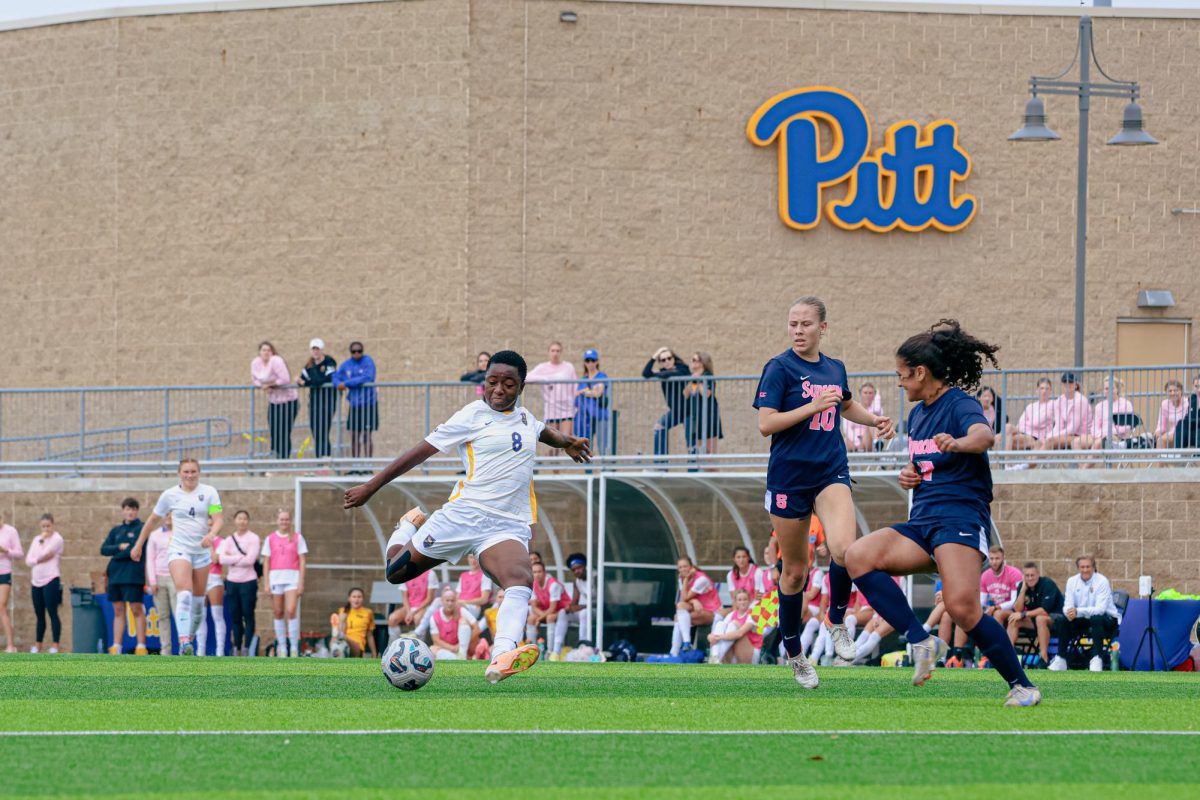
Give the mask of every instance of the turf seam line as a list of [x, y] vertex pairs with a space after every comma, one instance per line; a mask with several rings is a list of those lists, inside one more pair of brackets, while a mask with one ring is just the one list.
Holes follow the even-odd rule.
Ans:
[[1200, 730], [1064, 729], [991, 731], [973, 730], [819, 729], [753, 731], [741, 730], [688, 730], [678, 729], [656, 730], [630, 729], [528, 729], [426, 728], [391, 728], [387, 729], [341, 729], [319, 730], [310, 729], [190, 730], [138, 730], [0, 731], [0, 738], [157, 736], [352, 736], [438, 734], [492, 734], [509, 735], [513, 734], [585, 736], [606, 735], [639, 736], [779, 736], [892, 736], [896, 735], [1010, 737], [1053, 736], [1200, 736]]

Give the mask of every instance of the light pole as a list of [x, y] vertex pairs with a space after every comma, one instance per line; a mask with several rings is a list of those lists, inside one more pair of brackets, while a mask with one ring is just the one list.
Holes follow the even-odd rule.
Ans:
[[[1029, 83], [1031, 98], [1026, 104], [1023, 127], [1009, 137], [1010, 141], [1053, 141], [1061, 138], [1046, 126], [1045, 107], [1040, 95], [1077, 95], [1079, 112], [1076, 220], [1075, 318], [1074, 366], [1084, 366], [1084, 310], [1085, 304], [1089, 110], [1091, 97], [1127, 97], [1129, 101], [1124, 110], [1122, 130], [1106, 142], [1110, 145], [1153, 145], [1159, 142], [1143, 130], [1142, 108], [1137, 102], [1140, 91], [1137, 81], [1116, 81], [1104, 72], [1095, 56], [1092, 32], [1092, 18], [1082, 15], [1079, 24], [1077, 48], [1072, 62], [1055, 77], [1031, 76]], [[1079, 63], [1079, 81], [1061, 79]], [[1092, 81], [1090, 73], [1093, 64], [1106, 81]]]

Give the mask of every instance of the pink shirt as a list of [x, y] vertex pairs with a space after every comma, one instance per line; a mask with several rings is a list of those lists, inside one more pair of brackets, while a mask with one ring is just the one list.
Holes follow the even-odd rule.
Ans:
[[307, 555], [307, 547], [303, 536], [298, 532], [294, 532], [292, 537], [285, 536], [278, 531], [274, 531], [267, 538], [262, 550], [263, 554], [270, 559], [269, 565], [271, 570], [291, 570], [300, 571], [300, 555]]
[[557, 365], [547, 362], [539, 364], [529, 371], [526, 380], [530, 383], [557, 381], [564, 382], [543, 386], [543, 398], [544, 402], [543, 419], [547, 421], [570, 419], [575, 416], [574, 397], [576, 379], [576, 371], [571, 363], [564, 361]]
[[1119, 426], [1112, 423], [1112, 414], [1133, 414], [1134, 410], [1131, 402], [1123, 397], [1118, 397], [1112, 405], [1112, 412], [1109, 411], [1110, 406], [1107, 398], [1097, 403], [1094, 409], [1092, 424], [1092, 436], [1097, 437], [1109, 436], [1110, 432], [1115, 438], [1126, 438], [1133, 428], [1127, 425]]
[[747, 573], [743, 576], [739, 574], [736, 569], [731, 569], [727, 575], [727, 582], [731, 595], [738, 590], [744, 590], [748, 592], [752, 600], [756, 597], [756, 591], [758, 567], [752, 563]]
[[429, 572], [426, 572], [404, 584], [407, 600], [407, 604], [410, 609], [425, 605], [429, 590]]
[[[51, 533], [48, 537], [38, 536], [32, 541], [26, 558], [27, 565], [31, 567], [31, 583], [33, 587], [42, 587], [60, 576], [60, 561], [64, 546], [64, 541], [61, 535], [56, 531]], [[37, 562], [48, 553], [52, 554], [52, 558], [42, 564]]]
[[1054, 400], [1043, 403], [1036, 401], [1029, 403], [1023, 410], [1017, 426], [1018, 431], [1041, 441], [1053, 436], [1055, 425], [1055, 409]]
[[[731, 612], [730, 617], [734, 629], [742, 627], [750, 618], [750, 611], [748, 608], [745, 613], [740, 615], [736, 612]], [[761, 649], [762, 645], [762, 635], [757, 632], [756, 626], [752, 624], [747, 636], [752, 646], [756, 649]]]
[[[248, 531], [244, 534], [233, 534], [222, 541], [217, 551], [220, 564], [228, 567], [227, 580], [237, 583], [244, 583], [258, 579], [254, 566], [260, 553], [261, 545], [260, 537], [252, 531]], [[238, 550], [238, 546], [245, 551], [245, 556]]]
[[467, 571], [461, 574], [458, 581], [458, 592], [461, 601], [465, 602], [480, 599], [485, 590], [489, 591], [493, 588], [491, 581], [482, 570], [476, 572]]
[[765, 567], [758, 569], [755, 579], [756, 594], [761, 597], [767, 595], [775, 589], [775, 585], [771, 573], [771, 569]]
[[458, 609], [454, 619], [446, 619], [443, 608], [438, 608], [433, 614], [433, 622], [436, 627], [439, 638], [447, 644], [453, 647], [458, 647], [460, 643], [458, 627], [467, 620], [462, 619], [462, 608]]
[[1021, 570], [1010, 564], [1006, 564], [998, 576], [989, 566], [982, 574], [980, 582], [980, 593], [989, 597], [990, 605], [997, 606], [1012, 603], [1018, 585], [1023, 581], [1023, 574]]
[[1063, 395], [1057, 396], [1053, 402], [1055, 421], [1054, 436], [1083, 436], [1089, 433], [1091, 421], [1090, 404], [1086, 397], [1080, 392], [1076, 392], [1074, 398], [1070, 399]]
[[[251, 363], [251, 373], [253, 385], [259, 387], [268, 382], [273, 383], [278, 387], [283, 384], [291, 384], [292, 380], [285, 363], [281, 357], [274, 354], [265, 365], [259, 357], [254, 358]], [[298, 390], [294, 387], [270, 389], [268, 395], [270, 404], [279, 404], [298, 399]]]
[[1171, 404], [1169, 399], [1164, 399], [1161, 404], [1159, 417], [1155, 432], [1160, 434], [1174, 431], [1178, 422], [1187, 415], [1189, 408], [1189, 398], [1182, 396], [1179, 403], [1176, 407]]
[[[852, 422], [843, 418], [842, 424], [844, 434], [857, 446], [861, 446], [863, 440], [863, 436], [868, 427], [859, 423]], [[883, 410], [880, 397], [877, 393], [868, 410], [877, 416], [883, 416]]]
[[[219, 558], [215, 559], [210, 567], [210, 574], [221, 576], [223, 574], [222, 565]], [[223, 540], [220, 536], [214, 538], [212, 545], [214, 553], [218, 552]]]
[[169, 564], [169, 546], [172, 534], [168, 529], [161, 527], [149, 535], [146, 549], [147, 583], [157, 584], [158, 580], [152, 580], [170, 575]]
[[699, 570], [695, 570], [686, 582], [679, 587], [679, 595], [681, 599], [688, 593], [696, 594], [702, 608], [708, 611], [717, 611], [722, 607], [718, 591], [707, 575]]
[[540, 587], [535, 579], [533, 586], [533, 593], [542, 609], [554, 610], [567, 608], [570, 604], [570, 596], [559, 581], [550, 575], [546, 575], [543, 583]]
[[19, 538], [18, 531], [11, 525], [5, 524], [0, 526], [0, 575], [10, 574], [12, 570], [12, 559], [22, 558], [24, 554]]

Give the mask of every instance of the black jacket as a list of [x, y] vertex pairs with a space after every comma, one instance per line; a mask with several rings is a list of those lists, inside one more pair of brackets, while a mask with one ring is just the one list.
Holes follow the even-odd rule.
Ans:
[[[130, 523], [121, 523], [111, 529], [100, 549], [101, 555], [110, 556], [110, 561], [107, 567], [108, 583], [113, 584], [122, 584], [145, 585], [145, 560], [133, 561], [129, 555], [143, 527], [143, 521], [138, 519]], [[125, 548], [121, 550], [120, 544], [126, 544]]]
[[660, 387], [669, 408], [680, 422], [685, 414], [685, 403], [683, 392], [686, 382], [682, 380], [669, 381], [668, 378], [685, 378], [691, 374], [687, 366], [676, 360], [675, 366], [671, 369], [654, 372], [655, 359], [651, 358], [644, 367], [642, 377], [648, 379], [657, 379], [663, 381]]
[[459, 380], [463, 382], [478, 384], [482, 384], [486, 375], [486, 370], [472, 370], [462, 375]]
[[322, 363], [306, 366], [302, 372], [302, 381], [304, 385], [310, 388], [310, 403], [317, 402], [332, 404], [336, 402], [336, 392], [332, 385], [332, 376], [336, 370], [337, 362], [330, 355], [326, 355]]
[[[1064, 604], [1064, 597], [1054, 581], [1044, 575], [1039, 577], [1038, 583], [1026, 590], [1025, 605], [1025, 610], [1031, 610], [1037, 608], [1043, 609], [1052, 614], [1062, 614]], [[1023, 583], [1018, 585], [1018, 594], [1023, 584]]]

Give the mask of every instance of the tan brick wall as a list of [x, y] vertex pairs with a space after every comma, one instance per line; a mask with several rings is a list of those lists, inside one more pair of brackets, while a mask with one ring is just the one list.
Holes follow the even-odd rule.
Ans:
[[[828, 348], [855, 369], [887, 369], [896, 342], [941, 316], [952, 315], [1003, 346], [1003, 364], [1031, 367], [1066, 363], [1071, 355], [1075, 112], [1069, 99], [1050, 98], [1051, 123], [1064, 141], [1023, 147], [1005, 141], [1020, 120], [1029, 74], [1056, 71], [1070, 60], [1076, 17], [848, 11], [580, 2], [575, 26], [558, 22], [562, 4], [545, 0], [409, 0], [391, 3], [116, 19], [0, 33], [0, 108], [2, 112], [0, 312], [8, 320], [9, 385], [243, 382], [258, 340], [271, 337], [296, 368], [310, 336], [322, 335], [340, 360], [350, 338], [364, 338], [385, 379], [455, 378], [477, 349], [516, 346], [539, 359], [549, 338], [561, 338], [575, 361], [584, 346], [599, 346], [611, 375], [632, 375], [659, 344], [713, 352], [718, 372], [754, 372], [782, 347], [783, 304], [795, 294], [819, 293], [832, 309]], [[1142, 81], [1148, 128], [1164, 142], [1157, 148], [1119, 149], [1101, 145], [1119, 126], [1121, 101], [1093, 103], [1088, 329], [1090, 363], [1115, 359], [1115, 319], [1131, 314], [1138, 288], [1171, 288], [1178, 303], [1171, 316], [1195, 316], [1200, 297], [1194, 262], [1197, 217], [1170, 215], [1170, 207], [1196, 205], [1200, 112], [1187, 93], [1199, 76], [1200, 20], [1097, 18], [1096, 49], [1110, 75]], [[967, 188], [981, 200], [976, 220], [959, 235], [846, 233], [825, 224], [806, 234], [787, 229], [776, 216], [776, 156], [746, 141], [745, 121], [759, 104], [779, 91], [820, 82], [844, 88], [864, 102], [877, 144], [886, 126], [901, 119], [955, 119], [975, 167]]]

